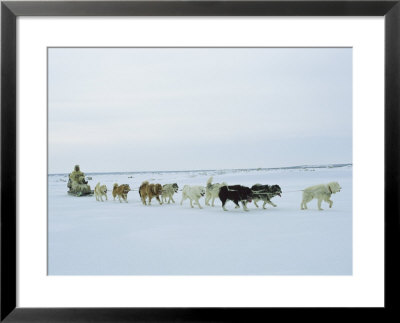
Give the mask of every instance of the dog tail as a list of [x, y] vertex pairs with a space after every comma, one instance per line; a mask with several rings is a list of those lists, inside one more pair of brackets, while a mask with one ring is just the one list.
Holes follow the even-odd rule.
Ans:
[[141, 189], [145, 186], [149, 184], [149, 182], [147, 181], [143, 181], [139, 188], [139, 194], [141, 198]]
[[118, 186], [118, 184], [116, 183], [114, 183], [113, 188], [119, 187]]
[[143, 181], [142, 184], [141, 184], [139, 189], [143, 188], [145, 186], [149, 185], [149, 182], [147, 181]]
[[207, 184], [207, 188], [209, 188], [211, 186], [213, 178], [213, 176], [212, 176], [208, 179]]

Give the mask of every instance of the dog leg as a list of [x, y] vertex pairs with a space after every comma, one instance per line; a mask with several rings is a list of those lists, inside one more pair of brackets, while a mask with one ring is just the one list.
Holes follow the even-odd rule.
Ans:
[[329, 207], [330, 208], [332, 208], [333, 202], [332, 200], [328, 199]]
[[215, 197], [216, 199], [215, 195], [212, 200], [212, 207], [216, 206], [215, 205], [214, 203], [215, 201]]
[[259, 207], [255, 200], [254, 199], [254, 203], [257, 208]]
[[222, 207], [224, 211], [228, 211], [225, 207], [225, 201], [222, 205]]
[[210, 197], [209, 193], [206, 194], [205, 205], [210, 206], [209, 202], [211, 197]]
[[152, 205], [151, 204], [152, 197], [149, 196], [148, 198], [149, 202], [148, 200], [148, 205]]
[[190, 205], [192, 209], [194, 207], [192, 203], [192, 199], [190, 198], [189, 197], [190, 201]]
[[243, 208], [244, 211], [249, 211], [249, 209], [247, 207], [245, 202], [241, 201]]
[[175, 202], [172, 196], [169, 198], [171, 199], [174, 204]]
[[266, 202], [268, 203], [274, 207], [277, 207], [277, 205], [273, 203], [273, 202], [269, 200], [269, 201]]
[[313, 199], [312, 197], [310, 198], [309, 196], [305, 196], [304, 198], [304, 195], [302, 201], [301, 205], [301, 209], [304, 210], [308, 209], [307, 204], [308, 203]]
[[322, 199], [318, 199], [318, 208], [319, 210], [323, 210], [321, 207]]
[[225, 207], [226, 200], [224, 200], [220, 198], [220, 199], [222, 203], [222, 207], [224, 211], [228, 211], [227, 210]]
[[202, 209], [202, 207], [199, 202], [199, 200], [194, 201], [197, 203], [200, 209]]
[[157, 195], [156, 198], [158, 201], [161, 206], [163, 204], [159, 197]]

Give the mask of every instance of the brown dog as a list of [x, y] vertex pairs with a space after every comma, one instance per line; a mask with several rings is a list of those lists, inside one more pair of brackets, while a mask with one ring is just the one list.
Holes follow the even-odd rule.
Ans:
[[118, 185], [116, 182], [113, 187], [112, 195], [114, 199], [114, 201], [117, 196], [120, 202], [122, 202], [121, 197], [125, 202], [129, 202], [127, 200], [127, 195], [130, 190], [131, 190], [128, 184], [124, 184]]
[[151, 205], [151, 201], [153, 197], [155, 197], [161, 205], [162, 201], [160, 200], [160, 196], [162, 193], [162, 188], [161, 184], [149, 184], [149, 182], [148, 181], [144, 181], [141, 185], [139, 189], [139, 194], [141, 198], [143, 204], [146, 205], [146, 197], [148, 197], [148, 205]]

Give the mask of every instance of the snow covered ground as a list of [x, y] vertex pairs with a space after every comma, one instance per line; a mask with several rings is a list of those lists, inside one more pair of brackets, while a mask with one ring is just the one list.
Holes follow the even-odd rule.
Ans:
[[[338, 167], [307, 167], [280, 169], [137, 173], [101, 174], [85, 174], [93, 178], [88, 182], [93, 190], [98, 181], [110, 188], [107, 202], [97, 202], [94, 197], [74, 197], [67, 194], [67, 175], [48, 175], [48, 275], [352, 275], [352, 165]], [[189, 199], [180, 205], [181, 191], [174, 195], [176, 203], [159, 205], [154, 198], [151, 206], [142, 206], [137, 189], [143, 180], [164, 184], [177, 182], [181, 190], [185, 184], [204, 185], [210, 176], [214, 177], [213, 183], [225, 181], [230, 185], [239, 184], [250, 186], [256, 183], [280, 185], [283, 192], [282, 197], [274, 197], [273, 202], [279, 206], [275, 208], [267, 204], [267, 211], [261, 208], [257, 209], [253, 203], [249, 205], [249, 212], [234, 208], [233, 202], [227, 202], [227, 211], [222, 211], [220, 199], [216, 200], [215, 207], [204, 206], [204, 198], [200, 199], [204, 209], [190, 208]], [[337, 180], [342, 187], [342, 191], [332, 196], [334, 203], [331, 209], [323, 202], [324, 211], [318, 211], [316, 199], [309, 203], [309, 210], [300, 210], [301, 190], [308, 186]], [[128, 204], [112, 200], [111, 189], [114, 182], [121, 184], [129, 184], [133, 190], [128, 195]]]

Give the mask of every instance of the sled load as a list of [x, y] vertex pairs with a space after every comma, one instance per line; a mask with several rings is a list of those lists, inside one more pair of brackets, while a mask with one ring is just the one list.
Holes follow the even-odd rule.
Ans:
[[85, 175], [84, 174], [80, 169], [79, 165], [75, 165], [74, 169], [69, 175], [69, 180], [67, 184], [68, 189], [68, 194], [76, 196], [80, 196], [93, 195], [94, 192], [90, 187], [85, 179]]

